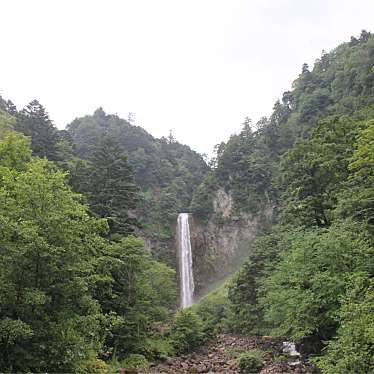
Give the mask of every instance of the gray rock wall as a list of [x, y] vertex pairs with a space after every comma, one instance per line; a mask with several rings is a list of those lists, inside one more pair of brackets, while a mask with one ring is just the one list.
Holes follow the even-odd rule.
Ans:
[[214, 199], [214, 213], [209, 220], [207, 224], [192, 216], [190, 221], [191, 241], [193, 254], [195, 289], [195, 293], [198, 297], [206, 293], [213, 288], [215, 284], [229, 275], [236, 271], [243, 262], [250, 250], [250, 246], [252, 241], [270, 220], [272, 215], [272, 208], [268, 206], [256, 215], [245, 213], [236, 214], [233, 210], [233, 200], [231, 196], [221, 189], [216, 192]]

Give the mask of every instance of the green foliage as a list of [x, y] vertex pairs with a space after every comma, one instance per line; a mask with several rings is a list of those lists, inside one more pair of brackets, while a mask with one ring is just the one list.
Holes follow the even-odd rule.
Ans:
[[351, 217], [369, 225], [373, 231], [374, 219], [374, 150], [374, 120], [366, 121], [365, 127], [359, 133], [355, 149], [352, 156], [349, 160], [348, 168], [349, 172], [347, 187], [341, 194], [341, 200], [338, 206], [337, 212], [338, 216], [347, 217]]
[[5, 100], [0, 94], [0, 110], [2, 117], [3, 115], [6, 117], [10, 116], [10, 117], [14, 116], [17, 112], [15, 105], [9, 100]]
[[130, 218], [130, 210], [135, 208], [137, 188], [135, 185], [132, 170], [128, 163], [126, 155], [117, 142], [111, 138], [104, 138], [98, 145], [90, 160], [88, 166], [86, 183], [81, 187], [81, 191], [86, 194], [92, 211], [99, 217], [107, 218], [109, 225], [110, 234], [127, 234], [132, 232], [136, 223], [134, 218]]
[[116, 243], [114, 243], [107, 247], [98, 261], [98, 272], [101, 276], [98, 280], [95, 293], [104, 313], [114, 314], [116, 318], [110, 330], [105, 343], [109, 351], [112, 346], [114, 356], [120, 358], [129, 353], [142, 351], [145, 339], [150, 336], [152, 325], [165, 320], [176, 303], [175, 284], [175, 272], [163, 264], [157, 262], [153, 259], [141, 239], [129, 236]]
[[350, 157], [352, 157], [354, 140], [360, 125], [351, 118], [335, 116], [320, 122], [313, 131], [310, 139], [297, 142], [292, 149], [283, 156], [281, 164], [282, 182], [284, 186], [283, 203], [284, 207], [282, 211], [283, 221], [295, 224], [311, 226], [328, 226], [332, 220], [332, 212], [336, 207], [338, 194], [348, 177], [348, 165]]
[[[15, 122], [15, 118], [11, 116], [7, 113], [6, 112], [1, 110], [1, 104], [0, 107], [0, 138], [2, 138], [6, 132], [13, 130], [13, 127]], [[0, 99], [1, 101], [1, 96]]]
[[0, 257], [0, 366], [5, 370], [11, 371], [98, 372], [107, 372], [107, 366], [95, 357], [98, 353], [107, 358], [114, 354], [121, 358], [133, 351], [149, 353], [145, 343], [157, 337], [156, 325], [168, 319], [176, 301], [175, 271], [154, 260], [141, 239], [130, 236], [109, 243], [101, 237], [108, 227], [105, 220], [94, 218], [88, 214], [88, 208], [80, 203], [80, 197], [72, 192], [66, 184], [66, 174], [60, 171], [50, 162], [32, 157], [28, 139], [19, 134], [8, 132], [0, 142], [0, 219], [1, 227], [0, 244], [2, 249]]
[[109, 136], [116, 139], [122, 147], [128, 153], [131, 164], [135, 171], [135, 180], [143, 190], [152, 189], [156, 186], [163, 187], [168, 185], [177, 177], [182, 177], [188, 187], [189, 194], [192, 188], [201, 181], [207, 168], [201, 156], [194, 152], [188, 147], [177, 142], [173, 139], [155, 139], [143, 129], [128, 122], [115, 115], [108, 115], [100, 108], [95, 111], [94, 116], [86, 116], [75, 120], [68, 126], [68, 130], [74, 141], [78, 155], [84, 158], [89, 158], [94, 152], [102, 137]]
[[186, 309], [178, 311], [174, 319], [170, 334], [170, 339], [175, 349], [176, 353], [182, 353], [189, 352], [198, 347], [202, 343], [204, 339], [203, 328], [203, 323], [199, 316], [196, 313], [189, 309]]
[[175, 222], [177, 214], [182, 211], [188, 211], [194, 189], [201, 183], [208, 168], [202, 157], [188, 147], [177, 142], [173, 137], [157, 139], [154, 138], [143, 129], [124, 120], [115, 115], [107, 115], [100, 107], [93, 115], [75, 119], [67, 128], [73, 140], [76, 155], [86, 160], [90, 159], [100, 145], [102, 138], [109, 137], [116, 140], [121, 148], [127, 153], [129, 164], [134, 171], [134, 179], [141, 192], [137, 206], [136, 216], [143, 230], [148, 237], [165, 242], [172, 237], [171, 224]]
[[37, 160], [30, 160], [30, 151], [25, 147], [27, 143], [23, 137], [9, 134], [1, 143], [0, 148], [9, 150], [1, 159], [0, 214], [1, 229], [0, 282], [0, 298], [1, 302], [0, 317], [1, 332], [0, 341], [0, 367], [10, 371], [73, 371], [93, 350], [97, 350], [100, 344], [99, 334], [101, 317], [98, 306], [89, 292], [91, 268], [90, 259], [97, 246], [97, 235], [103, 228], [102, 223], [88, 216], [85, 207], [78, 202], [77, 197], [67, 187], [64, 181], [65, 175], [52, 167], [47, 161]]
[[80, 374], [84, 374], [88, 373], [93, 374], [107, 374], [112, 373], [112, 371], [109, 365], [104, 361], [96, 357], [96, 352], [92, 352], [90, 356], [78, 366], [76, 367], [75, 372]]
[[228, 312], [228, 308], [227, 283], [230, 281], [226, 281], [217, 289], [211, 292], [200, 300], [198, 303], [191, 307], [191, 308], [200, 318], [203, 324], [203, 331], [205, 338], [214, 337], [218, 332], [226, 331], [227, 327]]
[[31, 151], [29, 147], [30, 142], [25, 136], [18, 134], [14, 132], [7, 132], [2, 139], [0, 143], [0, 167], [8, 169], [14, 169], [18, 171], [25, 170], [27, 164], [31, 159]]
[[231, 359], [235, 359], [238, 358], [239, 355], [246, 352], [246, 349], [241, 347], [227, 347], [229, 348], [225, 348], [225, 352], [227, 356]]
[[[234, 200], [236, 210], [257, 213], [265, 204], [269, 203], [274, 194], [273, 177], [275, 165], [273, 161], [269, 156], [268, 150], [262, 139], [260, 132], [253, 133], [251, 121], [247, 118], [243, 125], [243, 129], [239, 135], [235, 135], [231, 137], [227, 144], [221, 144], [217, 149], [216, 166], [214, 170], [214, 175], [216, 179], [216, 190], [218, 186], [222, 187], [226, 190], [230, 190]], [[214, 188], [210, 187], [210, 192]]]
[[[372, 59], [374, 52], [374, 36], [364, 31], [361, 37], [356, 42], [344, 43], [329, 53], [323, 52], [321, 58], [317, 60], [312, 70], [304, 63], [300, 76], [294, 81], [291, 91], [284, 92], [282, 99], [277, 101], [269, 118], [264, 117], [254, 126], [246, 117], [241, 134], [232, 136], [226, 144], [222, 143], [216, 146], [216, 157], [211, 161], [217, 181], [212, 191], [222, 188], [231, 193], [238, 211], [258, 212], [266, 204], [274, 204], [278, 199], [278, 190], [279, 158], [292, 148], [297, 140], [298, 145], [283, 158], [284, 186], [287, 190], [283, 197], [289, 209], [283, 212], [290, 220], [290, 211], [298, 211], [294, 218], [307, 224], [311, 221], [320, 226], [331, 224], [330, 214], [336, 203], [336, 196], [343, 180], [339, 178], [347, 172], [347, 165], [355, 135], [360, 128], [354, 124], [361, 121], [351, 117], [361, 110], [372, 105], [374, 97]], [[199, 203], [203, 200], [204, 188], [196, 191]], [[303, 141], [309, 137], [314, 131], [314, 142], [310, 143]], [[318, 122], [327, 118], [318, 127], [314, 130]], [[322, 129], [327, 126], [331, 129], [326, 132]], [[341, 135], [344, 141], [338, 141]], [[194, 210], [199, 209], [195, 203]]]
[[374, 306], [374, 285], [373, 278], [368, 278], [367, 274], [359, 274], [351, 279], [349, 288], [342, 301], [343, 303], [338, 315], [340, 320], [340, 326], [336, 337], [328, 343], [325, 354], [322, 358], [317, 359], [316, 362], [323, 372], [331, 374], [340, 373], [369, 373], [374, 371], [374, 354], [373, 350], [374, 332], [374, 316], [373, 312]]
[[193, 195], [193, 196], [190, 208], [191, 213], [203, 220], [205, 223], [214, 211], [213, 204], [213, 199], [216, 186], [216, 181], [213, 175], [208, 175], [205, 179], [203, 183], [198, 186]]
[[[193, 350], [214, 333], [229, 328], [235, 331], [258, 334], [269, 331], [278, 336], [285, 336], [311, 346], [316, 354], [326, 345], [318, 364], [325, 372], [373, 372], [373, 259], [373, 159], [374, 36], [364, 31], [359, 36], [320, 57], [311, 70], [305, 63], [291, 90], [285, 92], [269, 118], [263, 118], [254, 126], [246, 117], [242, 131], [217, 147], [210, 174], [202, 157], [172, 137], [156, 139], [139, 127], [99, 109], [93, 115], [77, 119], [64, 132], [56, 129], [43, 106], [35, 100], [19, 113], [10, 101], [0, 100], [0, 366], [8, 372], [108, 372], [110, 367], [96, 357], [115, 360], [128, 358], [130, 365], [145, 365], [145, 360]], [[175, 272], [155, 260], [140, 239], [128, 235], [136, 226], [134, 211], [147, 237], [165, 247], [173, 235], [172, 225], [178, 212], [190, 210], [206, 223], [214, 212], [213, 198], [219, 189], [233, 197], [235, 213], [257, 213], [265, 207], [279, 205], [278, 226], [256, 241], [246, 262], [230, 284], [209, 295], [193, 308], [177, 312], [167, 340], [161, 332], [175, 305]], [[260, 369], [261, 358], [248, 352], [238, 360], [239, 369], [253, 372]], [[66, 184], [66, 177], [74, 190], [82, 192], [84, 197], [74, 194]], [[163, 259], [170, 263], [171, 254], [164, 250]], [[85, 198], [91, 207], [81, 204]], [[110, 241], [104, 238], [109, 229]]]
[[[234, 278], [229, 288], [229, 309], [227, 322], [232, 331], [254, 334], [268, 334], [291, 338], [299, 342], [304, 352], [320, 354], [324, 344], [328, 346], [319, 362], [321, 367], [328, 372], [370, 372], [372, 352], [366, 349], [372, 339], [369, 327], [363, 332], [369, 321], [364, 312], [356, 318], [353, 311], [355, 307], [347, 298], [355, 287], [351, 280], [363, 274], [370, 278], [374, 273], [373, 254], [373, 155], [373, 106], [372, 61], [374, 40], [372, 35], [363, 33], [359, 40], [341, 45], [329, 54], [324, 53], [311, 72], [305, 65], [291, 92], [285, 93], [281, 102], [277, 102], [270, 118], [261, 120], [257, 127], [254, 146], [262, 142], [277, 166], [272, 171], [272, 186], [277, 189], [270, 200], [277, 202], [279, 195], [278, 225], [268, 234], [252, 243], [250, 256]], [[233, 178], [227, 174], [228, 190], [234, 191]], [[228, 147], [221, 146], [224, 158]], [[357, 338], [362, 331], [362, 339]]]
[[149, 368], [149, 364], [147, 360], [143, 355], [137, 354], [131, 354], [124, 360], [123, 364], [124, 368], [129, 369], [139, 369], [148, 370]]
[[303, 67], [303, 71], [293, 85], [293, 91], [284, 93], [282, 100], [275, 108], [273, 118], [276, 113], [277, 123], [273, 125], [276, 136], [275, 146], [282, 153], [289, 148], [297, 137], [305, 137], [319, 120], [331, 114], [350, 114], [372, 103], [373, 87], [372, 57], [374, 48], [374, 37], [370, 33], [368, 37], [362, 38], [357, 44], [343, 43], [329, 53], [323, 52], [321, 58], [316, 60], [313, 70], [309, 71], [307, 65]]
[[261, 333], [264, 328], [262, 307], [258, 304], [259, 292], [262, 278], [273, 270], [274, 264], [278, 257], [278, 247], [284, 239], [281, 232], [276, 232], [258, 238], [251, 244], [251, 251], [246, 261], [238, 272], [234, 276], [232, 280], [229, 284], [228, 292], [229, 306], [228, 318], [227, 322], [230, 329], [236, 333], [256, 334]]
[[358, 272], [373, 272], [373, 250], [364, 234], [360, 233], [360, 227], [351, 221], [333, 225], [329, 230], [320, 230], [298, 231], [289, 236], [289, 242], [287, 247], [281, 249], [281, 258], [273, 271], [265, 279], [262, 288], [264, 294], [261, 303], [265, 311], [265, 318], [273, 327], [272, 334], [278, 336], [289, 336], [296, 341], [309, 336], [315, 336], [321, 341], [331, 338], [335, 333], [338, 323], [336, 315], [341, 305], [340, 299], [347, 289], [349, 277]]
[[166, 333], [154, 333], [153, 335], [145, 340], [143, 344], [142, 351], [145, 356], [151, 360], [164, 360], [171, 356], [175, 355], [175, 351], [172, 342], [168, 338]]
[[257, 351], [251, 351], [249, 352], [241, 353], [237, 359], [237, 366], [240, 373], [259, 373], [261, 370], [263, 366], [262, 360], [262, 356], [261, 352]]
[[55, 162], [58, 159], [57, 154], [57, 146], [59, 139], [58, 131], [53, 124], [48, 115], [45, 109], [37, 100], [32, 100], [21, 112], [17, 113], [17, 121], [14, 127], [15, 130], [31, 137], [31, 148], [34, 156], [45, 157]]

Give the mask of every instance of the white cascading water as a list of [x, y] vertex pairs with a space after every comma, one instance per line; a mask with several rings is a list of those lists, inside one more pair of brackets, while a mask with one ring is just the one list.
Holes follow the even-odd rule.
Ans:
[[189, 218], [188, 213], [180, 213], [178, 217], [178, 229], [179, 251], [179, 262], [180, 284], [180, 292], [181, 308], [185, 308], [189, 307], [193, 304], [194, 282], [193, 275], [191, 242], [190, 241]]

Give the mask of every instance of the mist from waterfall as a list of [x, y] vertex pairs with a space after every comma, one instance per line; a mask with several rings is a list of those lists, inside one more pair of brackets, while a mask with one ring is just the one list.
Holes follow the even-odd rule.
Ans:
[[180, 213], [178, 217], [178, 233], [179, 261], [180, 287], [180, 304], [181, 308], [185, 308], [190, 307], [193, 303], [194, 286], [193, 271], [192, 254], [190, 238], [189, 219], [189, 213]]

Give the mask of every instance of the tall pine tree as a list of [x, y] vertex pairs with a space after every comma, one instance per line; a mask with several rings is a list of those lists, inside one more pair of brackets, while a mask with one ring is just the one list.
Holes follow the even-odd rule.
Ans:
[[58, 131], [54, 125], [45, 109], [37, 100], [32, 100], [17, 116], [17, 123], [14, 130], [21, 132], [27, 136], [31, 136], [31, 146], [34, 156], [45, 157], [55, 162], [58, 158], [57, 153], [57, 144], [59, 140], [59, 136]]
[[131, 209], [136, 207], [137, 188], [134, 182], [133, 172], [128, 162], [127, 155], [116, 141], [112, 138], [106, 137], [101, 142], [91, 158], [91, 163], [89, 172], [88, 189], [87, 193], [92, 210], [97, 216], [108, 218], [110, 233], [127, 234], [132, 232], [136, 223], [135, 217], [131, 217]]

